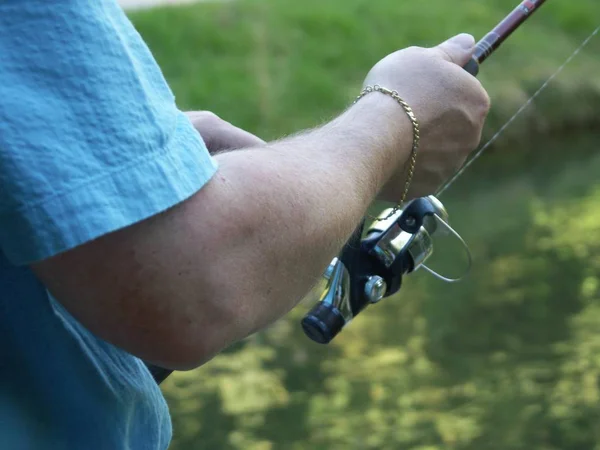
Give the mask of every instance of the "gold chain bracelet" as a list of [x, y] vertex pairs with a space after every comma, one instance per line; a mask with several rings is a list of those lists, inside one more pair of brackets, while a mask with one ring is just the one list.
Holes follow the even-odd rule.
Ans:
[[409, 161], [410, 165], [409, 166], [407, 179], [406, 179], [404, 191], [400, 200], [387, 217], [383, 218], [368, 216], [372, 219], [380, 221], [386, 220], [397, 212], [405, 201], [407, 196], [414, 173], [416, 163], [417, 151], [419, 146], [420, 136], [420, 129], [418, 121], [411, 107], [402, 99], [397, 91], [385, 88], [378, 85], [373, 86], [367, 86], [362, 90], [360, 94], [353, 103], [353, 105], [366, 95], [375, 91], [388, 95], [395, 99], [403, 108], [411, 121], [413, 128], [413, 144]]

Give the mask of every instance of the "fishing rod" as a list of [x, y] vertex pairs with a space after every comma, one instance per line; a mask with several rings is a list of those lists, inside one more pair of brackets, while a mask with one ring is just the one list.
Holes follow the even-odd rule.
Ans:
[[[447, 278], [424, 265], [433, 252], [433, 236], [437, 234], [452, 235], [464, 247], [468, 260], [468, 271], [471, 265], [471, 257], [468, 247], [462, 238], [448, 223], [448, 213], [437, 197], [454, 180], [456, 176], [434, 195], [414, 199], [401, 209], [385, 209], [375, 220], [364, 234], [365, 218], [361, 222], [338, 256], [331, 263], [323, 275], [326, 284], [317, 303], [302, 319], [301, 324], [305, 334], [313, 341], [323, 344], [329, 343], [364, 309], [398, 292], [402, 284], [402, 277], [422, 268], [446, 282], [455, 282], [463, 278]], [[502, 43], [544, 4], [546, 0], [524, 0], [508, 15], [477, 43], [471, 60], [464, 66], [465, 70], [474, 76], [478, 76], [480, 65], [500, 47]]]
[[500, 47], [503, 42], [515, 31], [536, 11], [544, 4], [546, 0], [524, 0], [507, 16], [477, 43], [472, 58], [463, 68], [476, 77], [479, 71], [479, 66]]

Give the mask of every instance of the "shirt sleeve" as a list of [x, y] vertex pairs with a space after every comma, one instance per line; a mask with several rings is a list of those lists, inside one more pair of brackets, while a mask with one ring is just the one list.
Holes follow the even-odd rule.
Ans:
[[203, 187], [216, 171], [217, 165], [188, 119], [176, 106], [175, 99], [150, 52], [115, 0], [70, 0], [45, 1], [8, 0], [0, 3], [0, 248], [15, 266], [44, 259], [161, 212], [186, 199]]

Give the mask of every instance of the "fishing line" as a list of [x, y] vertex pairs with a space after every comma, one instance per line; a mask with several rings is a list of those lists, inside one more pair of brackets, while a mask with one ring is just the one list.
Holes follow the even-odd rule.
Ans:
[[435, 196], [438, 197], [442, 194], [476, 161], [506, 130], [531, 104], [550, 84], [563, 70], [587, 45], [600, 31], [600, 26], [598, 26], [583, 42], [567, 59], [544, 83], [519, 109], [493, 136], [490, 140], [475, 153], [461, 168], [457, 173], [440, 188], [436, 192]]

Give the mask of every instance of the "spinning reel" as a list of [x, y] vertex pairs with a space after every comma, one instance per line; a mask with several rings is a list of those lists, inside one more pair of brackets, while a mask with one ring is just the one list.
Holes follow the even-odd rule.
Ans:
[[452, 229], [448, 223], [448, 214], [441, 202], [434, 195], [415, 199], [410, 202], [401, 210], [390, 216], [391, 209], [384, 210], [373, 224], [367, 230], [363, 238], [364, 222], [359, 226], [338, 257], [335, 257], [323, 275], [326, 285], [317, 303], [302, 320], [302, 326], [305, 334], [316, 343], [327, 344], [364, 309], [371, 304], [375, 304], [399, 291], [402, 284], [402, 277], [422, 268], [444, 281], [451, 282], [458, 281], [463, 278], [446, 278], [428, 267], [424, 264], [432, 254], [434, 249], [433, 235], [450, 235], [457, 239], [466, 250], [469, 270], [471, 265], [471, 256], [467, 245], [457, 232]]
[[[369, 228], [363, 239], [363, 220], [338, 257], [334, 259], [324, 274], [327, 283], [318, 302], [302, 321], [302, 326], [306, 335], [315, 342], [327, 344], [366, 307], [394, 294], [401, 288], [402, 276], [423, 268], [444, 281], [451, 282], [461, 280], [443, 277], [424, 264], [433, 253], [433, 236], [440, 234], [451, 234], [464, 246], [468, 257], [468, 270], [471, 266], [471, 255], [464, 241], [448, 224], [448, 214], [442, 204], [434, 195], [415, 199], [389, 218], [390, 210], [382, 212], [375, 224]], [[463, 68], [472, 75], [477, 76], [481, 64], [500, 47], [502, 43], [547, 0], [524, 0], [477, 44], [473, 56]], [[464, 171], [502, 132], [506, 126], [522, 111], [523, 106], [508, 123], [456, 173], [435, 195], [441, 195]], [[546, 82], [534, 97], [546, 87]], [[582, 44], [587, 42], [598, 30]]]

